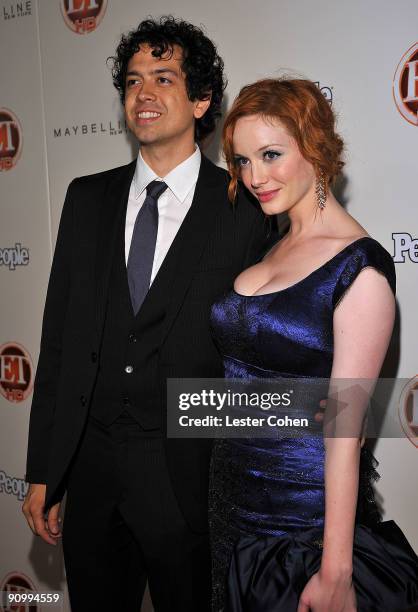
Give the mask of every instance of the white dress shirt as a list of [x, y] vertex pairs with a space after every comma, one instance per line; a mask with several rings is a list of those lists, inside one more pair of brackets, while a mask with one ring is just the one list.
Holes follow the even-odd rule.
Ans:
[[136, 217], [146, 198], [146, 187], [152, 180], [162, 180], [169, 186], [158, 199], [159, 224], [150, 283], [152, 283], [179, 229], [192, 203], [201, 162], [200, 148], [196, 145], [195, 152], [188, 158], [172, 170], [164, 177], [160, 177], [147, 165], [139, 151], [135, 172], [130, 188], [126, 217], [125, 230], [125, 260], [127, 264]]

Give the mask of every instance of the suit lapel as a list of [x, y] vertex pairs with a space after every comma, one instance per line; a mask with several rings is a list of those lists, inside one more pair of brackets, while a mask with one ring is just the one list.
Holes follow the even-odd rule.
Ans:
[[172, 324], [183, 301], [210, 234], [214, 222], [222, 207], [226, 205], [225, 198], [226, 188], [219, 173], [219, 169], [203, 155], [198, 179], [192, 204], [156, 276], [137, 316], [137, 326], [139, 330], [146, 328], [153, 321], [153, 312], [165, 304], [165, 317], [162, 325], [159, 330], [158, 345], [163, 342]]
[[[165, 316], [163, 323], [158, 329], [159, 333], [156, 341], [160, 346], [169, 331], [185, 296], [217, 216], [226, 202], [226, 186], [219, 174], [219, 169], [203, 155], [198, 179], [192, 204], [171, 246], [136, 317], [136, 326], [139, 332], [154, 323], [156, 311], [164, 310]], [[117, 228], [124, 220], [129, 192], [136, 165], [135, 161], [122, 168], [116, 176], [109, 180], [100, 214], [95, 263], [97, 335], [100, 339], [103, 330], [110, 276], [115, 247]]]
[[117, 227], [124, 221], [123, 217], [126, 212], [129, 190], [136, 167], [136, 159], [134, 161], [121, 169], [115, 177], [111, 178], [106, 189], [100, 211], [98, 235], [95, 262], [96, 302], [96, 318], [98, 337], [100, 338], [103, 329], [110, 275], [115, 246]]

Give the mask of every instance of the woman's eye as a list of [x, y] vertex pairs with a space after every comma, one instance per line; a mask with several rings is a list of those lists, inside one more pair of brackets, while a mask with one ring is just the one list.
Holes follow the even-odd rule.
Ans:
[[264, 158], [270, 161], [276, 160], [282, 154], [276, 151], [270, 150], [264, 152]]
[[235, 163], [238, 168], [243, 167], [247, 165], [249, 160], [246, 158], [242, 157], [238, 157], [236, 158], [235, 159]]

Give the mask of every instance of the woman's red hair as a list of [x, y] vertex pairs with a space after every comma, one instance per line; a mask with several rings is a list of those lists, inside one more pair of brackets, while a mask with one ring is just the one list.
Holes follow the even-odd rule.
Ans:
[[233, 135], [236, 124], [239, 118], [252, 115], [260, 115], [269, 120], [277, 119], [295, 140], [303, 157], [312, 164], [318, 177], [322, 173], [328, 184], [339, 174], [344, 164], [341, 158], [344, 145], [342, 140], [335, 130], [335, 116], [324, 96], [313, 82], [305, 79], [263, 79], [243, 87], [227, 115], [223, 128], [223, 149], [231, 179], [228, 191], [231, 201], [235, 200], [239, 171], [234, 158]]

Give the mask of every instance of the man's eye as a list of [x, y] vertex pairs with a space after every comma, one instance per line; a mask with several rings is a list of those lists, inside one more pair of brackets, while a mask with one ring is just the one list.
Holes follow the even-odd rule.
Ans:
[[140, 81], [137, 79], [128, 79], [127, 82], [127, 86], [130, 87], [130, 86], [134, 85]]
[[165, 84], [173, 82], [169, 79], [165, 77], [159, 77], [158, 81], [164, 84]]

